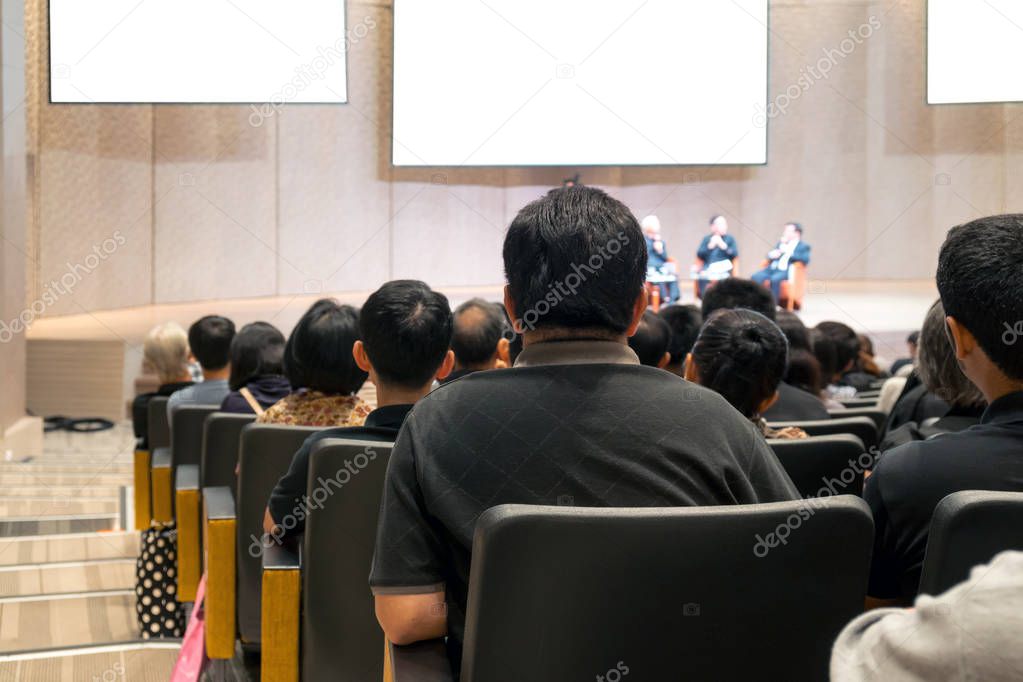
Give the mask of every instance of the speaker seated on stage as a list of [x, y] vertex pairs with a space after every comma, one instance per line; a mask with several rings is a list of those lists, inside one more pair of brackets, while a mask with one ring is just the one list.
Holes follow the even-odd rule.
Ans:
[[656, 215], [648, 215], [641, 223], [647, 250], [647, 280], [654, 286], [660, 287], [660, 304], [668, 304], [678, 300], [680, 296], [677, 280], [677, 268], [676, 261], [668, 255], [666, 244], [661, 235], [661, 223]]
[[736, 239], [728, 234], [728, 224], [726, 218], [721, 215], [715, 215], [710, 220], [710, 233], [704, 237], [699, 246], [697, 253], [697, 263], [694, 267], [694, 276], [697, 288], [696, 294], [698, 298], [702, 298], [706, 290], [713, 282], [733, 276], [735, 272], [735, 261], [739, 254]]
[[[799, 223], [791, 222], [785, 225], [780, 239], [776, 247], [767, 254], [767, 260], [762, 269], [752, 274], [751, 279], [759, 284], [763, 284], [770, 287], [776, 301], [781, 301], [783, 297], [782, 285], [793, 277], [795, 264], [800, 263], [805, 267], [809, 265], [811, 248], [809, 244], [802, 241], [803, 229]], [[793, 291], [789, 295], [796, 295]]]

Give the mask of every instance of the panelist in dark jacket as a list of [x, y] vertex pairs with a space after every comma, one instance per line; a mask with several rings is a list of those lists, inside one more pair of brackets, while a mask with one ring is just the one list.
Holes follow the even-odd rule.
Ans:
[[711, 282], [726, 278], [732, 275], [734, 271], [734, 259], [738, 257], [738, 249], [736, 239], [727, 233], [728, 225], [726, 218], [721, 215], [714, 215], [710, 221], [710, 233], [702, 239], [697, 252], [697, 257], [702, 263], [702, 268], [697, 274], [699, 296], [702, 298], [704, 293]]
[[776, 301], [781, 299], [781, 283], [789, 279], [789, 270], [791, 265], [798, 262], [808, 266], [810, 259], [811, 246], [802, 240], [803, 228], [799, 223], [791, 222], [784, 226], [783, 233], [776, 247], [767, 254], [768, 266], [752, 274], [751, 279], [759, 284], [769, 283], [772, 292]]

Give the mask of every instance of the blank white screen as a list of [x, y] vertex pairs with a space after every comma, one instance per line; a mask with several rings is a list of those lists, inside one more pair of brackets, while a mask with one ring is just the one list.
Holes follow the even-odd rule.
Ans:
[[927, 74], [928, 102], [933, 104], [1023, 101], [1023, 7], [1023, 3], [1018, 0], [928, 0], [928, 70]]
[[762, 123], [767, 91], [767, 0], [595, 0], [395, 0], [393, 161], [396, 166], [761, 164], [766, 162], [766, 129]]
[[345, 28], [344, 0], [304, 0], [292, 3], [269, 0], [50, 0], [51, 98], [53, 102], [311, 102], [340, 103], [346, 101]]

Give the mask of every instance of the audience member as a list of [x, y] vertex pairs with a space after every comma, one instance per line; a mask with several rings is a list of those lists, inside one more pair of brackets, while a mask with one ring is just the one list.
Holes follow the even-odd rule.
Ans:
[[324, 438], [357, 438], [361, 440], [393, 442], [415, 403], [430, 392], [435, 378], [448, 374], [454, 362], [454, 353], [450, 350], [453, 322], [447, 298], [420, 281], [402, 280], [386, 283], [367, 299], [359, 315], [360, 341], [356, 341], [352, 350], [355, 361], [377, 387], [378, 407], [367, 416], [363, 426], [327, 429], [310, 436], [295, 454], [287, 474], [281, 478], [271, 494], [264, 520], [264, 530], [279, 537], [293, 536], [303, 532], [305, 514], [296, 513], [305, 503], [309, 458], [313, 445]]
[[827, 390], [834, 397], [838, 398], [853, 397], [860, 391], [867, 390], [876, 378], [861, 371], [858, 367], [858, 363], [860, 355], [860, 340], [854, 330], [844, 323], [833, 321], [827, 321], [817, 324], [816, 329], [826, 335], [834, 342], [835, 346], [837, 372], [831, 379]]
[[295, 326], [285, 346], [283, 363], [285, 374], [294, 392], [273, 405], [256, 419], [261, 423], [328, 427], [333, 426], [361, 426], [371, 410], [370, 406], [355, 395], [366, 381], [367, 373], [356, 364], [352, 352], [355, 342], [359, 340], [359, 312], [354, 308], [331, 299], [321, 299], [312, 305]]
[[980, 391], [989, 404], [977, 426], [927, 440], [911, 442], [884, 453], [865, 485], [864, 496], [874, 513], [875, 537], [869, 592], [874, 598], [909, 600], [916, 594], [933, 510], [942, 498], [959, 490], [996, 490], [1023, 491], [1023, 354], [1004, 338], [1005, 326], [1023, 318], [1023, 215], [1006, 215], [979, 219], [952, 229], [940, 251], [937, 283], [956, 360], [966, 376]]
[[781, 301], [781, 284], [789, 279], [790, 275], [789, 270], [793, 263], [809, 264], [811, 249], [810, 245], [802, 241], [803, 229], [799, 223], [789, 222], [783, 228], [783, 232], [775, 248], [768, 253], [766, 267], [752, 274], [751, 279], [759, 285], [767, 285], [770, 289], [775, 301]]
[[175, 322], [168, 322], [153, 328], [147, 335], [143, 344], [143, 359], [146, 367], [156, 373], [159, 383], [158, 390], [137, 395], [132, 402], [132, 415], [133, 429], [138, 448], [145, 450], [149, 448], [148, 437], [148, 407], [150, 399], [157, 396], [170, 396], [177, 391], [192, 385], [191, 376], [188, 366], [189, 352], [187, 336], [183, 328]]
[[876, 356], [872, 339], [866, 334], [861, 333], [857, 335], [859, 343], [859, 355], [857, 363], [857, 370], [864, 373], [868, 374], [876, 379], [881, 378], [887, 378], [888, 374], [878, 366], [881, 364]]
[[[371, 579], [378, 618], [389, 640], [400, 645], [446, 635], [455, 670], [460, 663], [474, 525], [484, 509], [507, 503], [634, 507], [734, 504], [796, 499], [799, 493], [756, 428], [716, 393], [643, 365], [625, 341], [635, 331], [646, 308], [646, 248], [638, 223], [624, 205], [594, 187], [558, 188], [521, 210], [505, 237], [506, 309], [524, 335], [524, 348], [512, 370], [479, 372], [442, 386], [420, 401], [401, 429], [387, 471]], [[560, 282], [572, 287], [574, 295], [550, 298]]]
[[908, 335], [906, 341], [909, 354], [908, 357], [897, 359], [892, 365], [889, 371], [892, 376], [903, 376], [904, 368], [911, 367], [915, 364], [918, 350], [918, 346], [920, 331], [914, 331]]
[[283, 372], [283, 357], [285, 338], [277, 328], [266, 322], [254, 322], [242, 327], [231, 342], [229, 387], [231, 391], [221, 404], [221, 411], [245, 414], [259, 414], [291, 393], [291, 387]]
[[738, 257], [739, 253], [735, 238], [728, 234], [728, 226], [727, 219], [721, 215], [715, 215], [710, 218], [710, 234], [703, 237], [697, 251], [697, 259], [701, 262], [701, 266], [696, 275], [698, 290], [698, 296], [702, 299], [711, 284], [730, 277], [735, 272], [735, 261]]
[[229, 383], [230, 365], [230, 347], [235, 334], [235, 324], [230, 320], [222, 316], [210, 315], [201, 318], [190, 326], [188, 333], [188, 339], [191, 355], [199, 364], [203, 373], [203, 380], [191, 386], [181, 389], [170, 396], [167, 407], [169, 424], [173, 419], [173, 412], [182, 405], [220, 405], [230, 391]]
[[642, 365], [665, 369], [671, 359], [669, 348], [671, 340], [671, 330], [667, 323], [654, 312], [647, 310], [643, 315], [635, 333], [628, 340], [628, 345], [636, 354]]
[[788, 341], [789, 346], [788, 363], [784, 377], [778, 387], [779, 399], [764, 412], [763, 417], [770, 422], [805, 421], [823, 420], [831, 418], [821, 397], [821, 373], [819, 364], [812, 352], [809, 332], [797, 314], [786, 310], [777, 310], [776, 315], [776, 322]]
[[674, 305], [662, 307], [657, 314], [668, 324], [671, 333], [668, 349], [671, 358], [664, 369], [683, 377], [686, 357], [691, 350], [700, 329], [703, 320], [700, 308], [694, 305]]
[[919, 596], [913, 609], [875, 609], [863, 614], [847, 625], [837, 639], [832, 652], [830, 678], [832, 682], [912, 682], [946, 680], [1009, 681], [1023, 679], [1023, 648], [1018, 645], [1023, 628], [1023, 552], [1005, 550], [988, 564], [974, 567], [968, 580], [935, 597]]
[[704, 322], [708, 319], [716, 310], [742, 308], [760, 313], [772, 321], [776, 319], [777, 307], [769, 292], [763, 287], [757, 285], [749, 280], [735, 277], [721, 281], [708, 289], [702, 300], [701, 311]]
[[[985, 399], [977, 387], [963, 374], [956, 359], [955, 350], [946, 332], [944, 307], [939, 299], [928, 311], [919, 338], [918, 362], [916, 367], [921, 383], [906, 393], [894, 407], [889, 422], [901, 424], [887, 432], [880, 447], [883, 451], [914, 440], [922, 440], [941, 433], [961, 431], [979, 423], [986, 407]], [[936, 419], [933, 423], [924, 423]]]
[[778, 398], [778, 387], [786, 370], [788, 343], [778, 326], [760, 313], [743, 309], [717, 311], [707, 321], [702, 328], [686, 364], [686, 379], [695, 382], [720, 394], [745, 417], [754, 423], [765, 438], [797, 439], [806, 438], [807, 434], [800, 429], [792, 427], [779, 429], [770, 428], [762, 415]]
[[457, 308], [454, 314], [454, 329], [451, 341], [451, 349], [454, 353], [455, 368], [441, 383], [457, 379], [473, 372], [510, 366], [508, 351], [509, 340], [505, 336], [507, 316], [500, 305], [476, 298], [468, 301]]

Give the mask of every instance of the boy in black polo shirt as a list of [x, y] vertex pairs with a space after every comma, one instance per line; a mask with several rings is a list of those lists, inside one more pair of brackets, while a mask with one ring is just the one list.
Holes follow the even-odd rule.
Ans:
[[580, 186], [555, 190], [523, 209], [512, 223], [504, 242], [505, 306], [518, 331], [523, 332], [524, 348], [511, 370], [479, 372], [442, 386], [417, 404], [403, 426], [388, 466], [371, 579], [379, 622], [392, 642], [401, 644], [448, 635], [452, 662], [456, 670], [460, 661], [473, 533], [478, 516], [487, 508], [506, 503], [588, 506], [647, 507], [757, 503], [796, 499], [798, 492], [755, 427], [717, 394], [656, 368], [642, 366], [627, 343], [645, 312], [646, 248], [638, 222], [625, 206], [598, 189]]
[[872, 508], [875, 524], [875, 541], [869, 590], [871, 597], [908, 603], [917, 593], [932, 513], [938, 502], [949, 494], [966, 489], [1023, 491], [1023, 337], [1016, 331], [1023, 328], [1023, 215], [1006, 215], [980, 219], [952, 229], [941, 250], [936, 280], [946, 315], [947, 330], [955, 346], [956, 357], [965, 375], [981, 390], [989, 404], [979, 424], [968, 429], [897, 447], [885, 453], [865, 486], [864, 497]]

